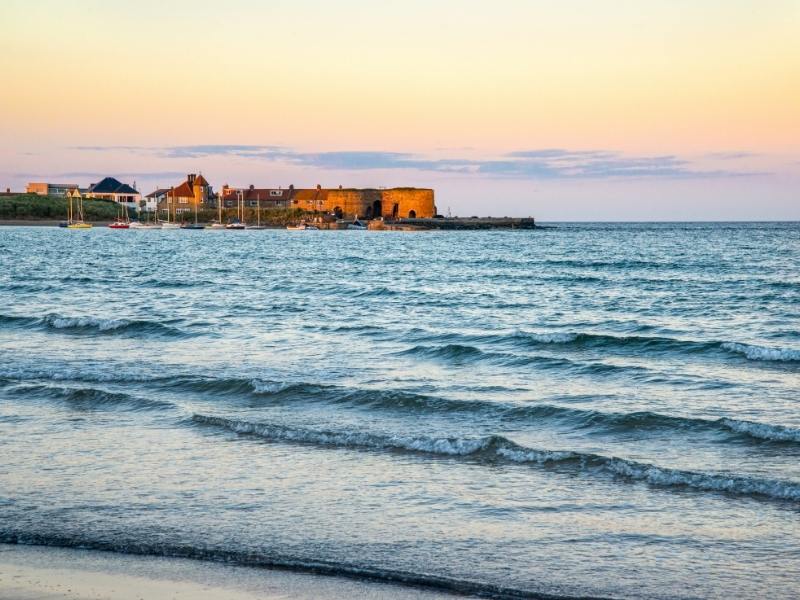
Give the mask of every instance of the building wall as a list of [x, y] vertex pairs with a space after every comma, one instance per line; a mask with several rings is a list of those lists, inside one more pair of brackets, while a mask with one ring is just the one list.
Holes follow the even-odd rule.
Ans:
[[29, 193], [43, 195], [47, 195], [48, 189], [48, 183], [28, 183], [26, 187], [26, 193]]
[[433, 189], [415, 188], [394, 188], [382, 190], [382, 216], [387, 219], [398, 218], [432, 218], [436, 213]]
[[39, 195], [62, 196], [66, 196], [69, 190], [78, 186], [74, 184], [56, 184], [36, 182], [27, 183], [26, 189], [26, 193], [34, 193]]
[[394, 188], [385, 190], [367, 189], [336, 189], [328, 190], [324, 208], [326, 212], [341, 214], [346, 217], [374, 218], [383, 217], [387, 219], [400, 218], [432, 218], [436, 213], [433, 190], [418, 188]]

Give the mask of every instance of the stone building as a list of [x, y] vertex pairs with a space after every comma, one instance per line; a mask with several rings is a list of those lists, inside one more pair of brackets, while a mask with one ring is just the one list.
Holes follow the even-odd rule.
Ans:
[[211, 207], [211, 200], [213, 193], [209, 184], [202, 174], [198, 175], [191, 173], [187, 175], [187, 179], [178, 186], [170, 188], [162, 198], [158, 205], [159, 211], [168, 210], [170, 214], [175, 215], [194, 211], [196, 205], [198, 209], [208, 208]]
[[305, 210], [325, 212], [335, 214], [341, 218], [359, 217], [369, 219], [381, 217], [388, 220], [407, 218], [432, 218], [436, 213], [433, 189], [423, 188], [357, 189], [348, 188], [324, 189], [318, 186], [316, 190], [296, 190], [292, 198], [292, 205]]

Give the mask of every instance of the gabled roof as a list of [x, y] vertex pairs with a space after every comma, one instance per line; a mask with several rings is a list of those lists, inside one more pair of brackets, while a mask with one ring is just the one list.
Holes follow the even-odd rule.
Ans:
[[125, 184], [112, 177], [106, 177], [99, 182], [91, 185], [88, 190], [89, 193], [105, 193], [128, 194], [138, 194], [138, 191], [127, 184]]
[[149, 194], [147, 194], [146, 198], [154, 198], [165, 195], [170, 190], [166, 188], [159, 188]]
[[207, 181], [203, 176], [204, 175], [201, 174], [197, 175], [194, 181], [194, 184], [197, 185], [207, 186], [209, 185]]
[[187, 180], [169, 192], [172, 197], [194, 197], [194, 192], [192, 186], [190, 186]]

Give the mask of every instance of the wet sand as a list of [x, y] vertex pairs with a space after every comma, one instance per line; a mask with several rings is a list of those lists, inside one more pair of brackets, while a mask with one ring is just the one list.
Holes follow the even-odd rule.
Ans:
[[384, 584], [268, 569], [259, 569], [184, 559], [136, 556], [94, 551], [0, 544], [0, 600], [231, 600], [314, 599], [347, 600], [358, 598], [373, 600], [431, 600], [437, 598], [457, 598], [448, 594]]

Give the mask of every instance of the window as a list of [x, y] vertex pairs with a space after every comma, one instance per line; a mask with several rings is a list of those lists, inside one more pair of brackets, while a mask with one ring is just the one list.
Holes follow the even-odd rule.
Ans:
[[182, 204], [188, 204], [188, 199], [184, 197], [180, 197], [179, 199], [179, 203]]
[[276, 197], [282, 197], [283, 195], [283, 191], [281, 190], [270, 190], [270, 196]]

